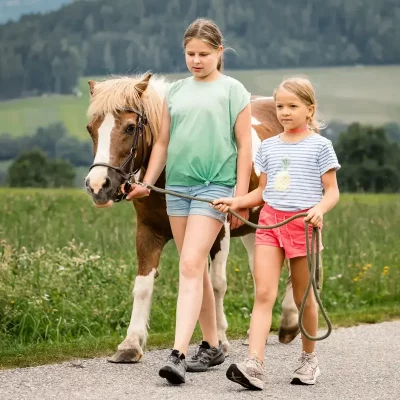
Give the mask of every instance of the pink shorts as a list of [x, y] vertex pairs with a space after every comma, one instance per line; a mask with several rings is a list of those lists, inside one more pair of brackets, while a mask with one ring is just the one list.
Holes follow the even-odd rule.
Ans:
[[[306, 256], [307, 252], [305, 232], [304, 221], [303, 217], [299, 217], [290, 222], [289, 223], [278, 228], [270, 229], [256, 229], [256, 245], [263, 245], [267, 246], [280, 247], [284, 249], [286, 258], [292, 258]], [[259, 220], [259, 225], [273, 225], [283, 221], [296, 214], [307, 212], [307, 210], [292, 212], [276, 210], [271, 207], [267, 204], [265, 204], [260, 213]], [[310, 223], [309, 228], [309, 242], [311, 247], [312, 230], [312, 226]], [[323, 249], [321, 239], [319, 249]]]

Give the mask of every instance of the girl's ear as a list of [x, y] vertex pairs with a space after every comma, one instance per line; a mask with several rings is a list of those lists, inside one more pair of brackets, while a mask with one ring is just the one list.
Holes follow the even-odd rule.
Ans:
[[315, 113], [315, 105], [310, 105], [309, 107], [309, 111], [308, 118], [312, 118], [312, 117]]

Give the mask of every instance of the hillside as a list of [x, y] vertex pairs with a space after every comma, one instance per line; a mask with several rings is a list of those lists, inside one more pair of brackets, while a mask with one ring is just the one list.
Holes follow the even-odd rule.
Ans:
[[[313, 68], [306, 68], [289, 70], [227, 71], [231, 75], [243, 82], [248, 89], [255, 94], [270, 95], [282, 77], [289, 75], [302, 73], [310, 76], [315, 83], [321, 110], [325, 119], [330, 120], [339, 120], [347, 123], [354, 122], [369, 123], [378, 125], [387, 122], [395, 122], [400, 123], [400, 99], [397, 94], [397, 89], [400, 85], [400, 66], [380, 67]], [[81, 78], [79, 82], [80, 97], [68, 95], [64, 96], [55, 95], [0, 102], [0, 133], [7, 132], [15, 136], [20, 136], [26, 133], [33, 133], [37, 127], [60, 121], [64, 123], [70, 133], [77, 137], [87, 139], [86, 126], [86, 111], [89, 101], [87, 82], [88, 78]], [[170, 80], [186, 75], [182, 74], [169, 75]]]

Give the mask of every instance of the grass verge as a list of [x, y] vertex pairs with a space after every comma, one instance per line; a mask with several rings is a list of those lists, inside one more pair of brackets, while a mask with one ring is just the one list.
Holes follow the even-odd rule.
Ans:
[[[95, 338], [86, 338], [66, 343], [43, 343], [34, 345], [18, 346], [7, 349], [0, 350], [0, 369], [5, 369], [31, 367], [41, 365], [71, 361], [75, 359], [86, 359], [111, 355], [115, 350], [122, 338], [118, 336], [113, 337]], [[400, 319], [400, 310], [395, 304], [392, 306], [383, 306], [372, 308], [361, 309], [352, 311], [340, 311], [329, 315], [335, 329], [341, 327], [349, 327], [362, 324], [371, 324]], [[146, 351], [163, 348], [170, 348], [173, 342], [174, 332], [171, 331], [166, 333], [158, 333], [150, 334], [147, 346]], [[229, 328], [228, 332], [229, 340], [245, 338], [247, 326], [234, 326]], [[198, 328], [193, 337], [193, 342], [200, 340], [201, 335]], [[274, 334], [278, 330], [275, 322], [272, 328]], [[322, 325], [322, 318], [320, 322]]]

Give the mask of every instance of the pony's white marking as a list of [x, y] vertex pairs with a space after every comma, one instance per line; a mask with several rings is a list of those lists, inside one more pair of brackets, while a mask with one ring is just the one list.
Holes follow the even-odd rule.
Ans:
[[258, 120], [257, 120], [253, 115], [251, 118], [251, 125], [259, 125], [262, 123]]
[[[110, 155], [111, 133], [115, 125], [115, 120], [113, 115], [110, 113], [105, 116], [105, 117], [103, 122], [99, 128], [98, 133], [98, 144], [95, 158], [93, 163], [109, 163]], [[101, 189], [105, 181], [107, 174], [107, 167], [97, 166], [92, 169], [87, 176], [90, 180], [90, 185], [96, 195]]]
[[211, 280], [215, 297], [215, 301], [217, 324], [217, 330], [218, 338], [222, 343], [225, 352], [227, 352], [229, 345], [228, 340], [226, 336], [226, 332], [228, 325], [224, 311], [223, 304], [224, 296], [227, 288], [226, 269], [227, 258], [229, 254], [230, 240], [230, 226], [227, 221], [225, 224], [225, 237], [220, 241], [221, 250], [216, 254], [211, 266]]
[[251, 100], [254, 101], [268, 100], [267, 99], [269, 100], [274, 98], [271, 96], [267, 96], [269, 97], [259, 97], [255, 99]]
[[138, 182], [140, 180], [140, 176], [141, 172], [140, 170], [135, 174], [134, 175], [134, 182]]
[[287, 260], [285, 263], [288, 269], [289, 275], [288, 281], [286, 287], [285, 295], [282, 301], [282, 308], [281, 327], [284, 329], [292, 329], [297, 326], [298, 322], [298, 310], [294, 300], [291, 278], [290, 277], [290, 269]]
[[[252, 134], [252, 155], [253, 163], [254, 163], [256, 155], [260, 146], [261, 146], [261, 140], [258, 135], [255, 129], [252, 126], [251, 130]], [[260, 170], [254, 166], [254, 169], [257, 176], [260, 176]], [[252, 119], [254, 118], [255, 119], [253, 116]], [[257, 122], [259, 121], [257, 120], [256, 120]]]
[[157, 270], [154, 267], [151, 272], [146, 276], [136, 276], [133, 292], [134, 300], [130, 323], [127, 332], [127, 338], [130, 342], [135, 339], [139, 340], [139, 344], [142, 346], [146, 343], [147, 335], [147, 326], [149, 318], [151, 302], [154, 284], [154, 278]]
[[150, 85], [160, 97], [164, 97], [165, 95], [166, 89], [168, 85], [168, 83], [165, 78], [165, 77], [154, 75], [153, 75], [150, 80]]
[[[252, 275], [254, 282], [254, 252], [255, 240], [255, 236], [254, 232], [249, 234], [241, 237], [241, 240], [247, 252], [250, 271]], [[255, 286], [254, 284], [254, 288], [255, 290]]]

